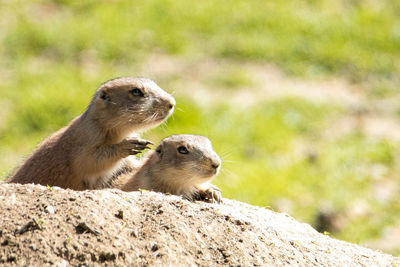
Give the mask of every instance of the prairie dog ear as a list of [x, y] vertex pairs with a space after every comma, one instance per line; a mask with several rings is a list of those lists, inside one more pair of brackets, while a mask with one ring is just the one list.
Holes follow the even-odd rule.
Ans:
[[108, 90], [102, 89], [104, 90], [101, 90], [99, 98], [104, 101], [111, 101], [111, 99], [110, 94], [106, 91]]
[[157, 150], [155, 150], [158, 157], [159, 158], [161, 159], [163, 155], [163, 148], [161, 143], [156, 149]]

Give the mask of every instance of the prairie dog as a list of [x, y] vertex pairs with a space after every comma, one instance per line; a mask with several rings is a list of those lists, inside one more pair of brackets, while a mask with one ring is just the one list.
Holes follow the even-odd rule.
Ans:
[[142, 165], [134, 175], [121, 175], [112, 185], [125, 191], [133, 191], [141, 189], [151, 190], [165, 193], [169, 193], [182, 196], [190, 200], [207, 200], [221, 202], [221, 193], [220, 189], [210, 183], [211, 179], [218, 174], [221, 165], [221, 161], [219, 157], [213, 149], [209, 139], [203, 136], [195, 135], [173, 135], [162, 140], [162, 141], [155, 151], [149, 152]]
[[147, 147], [150, 142], [138, 138], [128, 137], [133, 133], [157, 126], [163, 122], [173, 111], [175, 104], [174, 98], [163, 90], [150, 79], [126, 77], [111, 80], [104, 83], [98, 88], [85, 112], [74, 119], [65, 127], [45, 139], [20, 168], [16, 172], [9, 182], [18, 183], [34, 183], [78, 190], [93, 189], [102, 187], [109, 182], [113, 174], [126, 163], [125, 158], [138, 153]]

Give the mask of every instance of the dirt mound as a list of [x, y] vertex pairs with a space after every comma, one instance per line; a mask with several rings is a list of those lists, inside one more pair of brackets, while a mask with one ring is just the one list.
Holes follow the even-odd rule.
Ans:
[[320, 234], [307, 224], [297, 222], [289, 216], [239, 202], [225, 199], [222, 205], [199, 202], [192, 203], [179, 197], [150, 192], [137, 192], [127, 193], [116, 190], [104, 190], [80, 192], [32, 185], [1, 184], [0, 189], [0, 265], [28, 265], [33, 266], [54, 265], [58, 266], [77, 265], [117, 265], [121, 266], [136, 265], [198, 265], [207, 266], [219, 264], [248, 266], [253, 265], [283, 265], [306, 266], [318, 265], [341, 266], [392, 266], [400, 262], [397, 258]]

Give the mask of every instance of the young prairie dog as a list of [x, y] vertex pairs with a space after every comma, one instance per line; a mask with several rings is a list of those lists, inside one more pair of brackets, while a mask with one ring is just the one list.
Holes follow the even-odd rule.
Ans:
[[147, 147], [151, 142], [137, 138], [128, 137], [133, 133], [157, 126], [163, 122], [173, 111], [175, 104], [174, 98], [163, 90], [150, 79], [126, 77], [111, 80], [104, 83], [98, 88], [85, 112], [71, 121], [69, 125], [61, 129], [43, 141], [9, 181], [15, 183], [33, 183], [80, 190], [100, 188], [109, 182], [114, 173], [118, 172], [127, 162], [124, 158], [138, 153]]
[[219, 157], [213, 149], [209, 139], [203, 136], [195, 135], [173, 135], [162, 140], [162, 141], [155, 151], [150, 151], [144, 160], [142, 165], [135, 174], [121, 176], [114, 181], [113, 186], [121, 189], [125, 191], [133, 191], [141, 189], [151, 190], [165, 193], [169, 193], [182, 196], [190, 200], [206, 200], [221, 203], [221, 190], [210, 183], [211, 179], [218, 174], [221, 165], [221, 161]]

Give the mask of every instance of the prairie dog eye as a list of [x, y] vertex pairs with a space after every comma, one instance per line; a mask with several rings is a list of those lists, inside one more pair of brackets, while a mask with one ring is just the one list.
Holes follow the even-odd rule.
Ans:
[[133, 96], [143, 97], [144, 96], [143, 92], [139, 89], [137, 88], [135, 88], [130, 91]]
[[178, 150], [179, 153], [184, 154], [188, 154], [189, 152], [185, 146], [179, 146], [177, 150]]
[[160, 145], [158, 148], [157, 146], [156, 152], [159, 158], [161, 159], [163, 155], [163, 152]]

